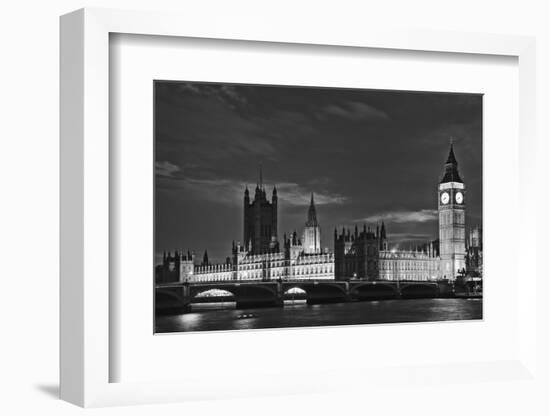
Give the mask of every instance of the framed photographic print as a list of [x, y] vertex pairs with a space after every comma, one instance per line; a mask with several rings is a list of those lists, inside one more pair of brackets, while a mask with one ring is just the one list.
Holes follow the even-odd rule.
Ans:
[[[529, 246], [536, 238], [536, 217], [526, 214], [534, 201], [534, 41], [530, 38], [502, 35], [402, 32], [372, 29], [329, 31], [313, 22], [306, 35], [302, 27], [257, 24], [243, 17], [237, 22], [211, 22], [173, 14], [84, 9], [61, 18], [61, 397], [82, 407], [280, 394], [371, 391], [410, 394], [412, 386], [463, 382], [481, 388], [484, 382], [532, 380], [536, 364], [536, 304], [532, 294], [538, 277]], [[510, 222], [523, 232], [513, 256], [503, 258], [510, 241]]]
[[[154, 84], [155, 144], [155, 333], [173, 332], [475, 319], [482, 319], [483, 246], [482, 235], [482, 94], [470, 94], [253, 85], [156, 80]], [[463, 158], [460, 171], [455, 150]]]

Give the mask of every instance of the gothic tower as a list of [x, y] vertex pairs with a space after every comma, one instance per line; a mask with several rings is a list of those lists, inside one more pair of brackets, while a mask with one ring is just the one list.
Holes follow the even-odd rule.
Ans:
[[457, 277], [458, 273], [465, 270], [465, 185], [458, 172], [458, 164], [454, 154], [453, 146], [451, 142], [448, 158], [445, 164], [444, 173], [438, 187], [439, 232], [440, 248], [440, 271], [441, 277], [453, 280]]
[[312, 192], [311, 197], [310, 205], [308, 211], [308, 219], [305, 225], [302, 241], [304, 253], [309, 254], [317, 254], [321, 253], [320, 240], [320, 227], [317, 220], [316, 209], [314, 203], [314, 197]]
[[255, 189], [254, 201], [250, 202], [250, 197], [248, 188], [245, 189], [244, 198], [244, 228], [243, 232], [244, 246], [251, 251], [251, 254], [259, 254], [278, 251], [279, 245], [277, 238], [277, 218], [278, 200], [276, 188], [273, 189], [271, 202], [267, 199], [265, 189], [262, 182], [262, 174], [260, 168], [260, 180]]

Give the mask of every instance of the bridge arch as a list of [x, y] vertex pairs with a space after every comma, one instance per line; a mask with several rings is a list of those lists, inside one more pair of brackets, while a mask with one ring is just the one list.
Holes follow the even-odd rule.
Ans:
[[413, 283], [405, 284], [401, 286], [401, 294], [402, 298], [417, 298], [436, 297], [440, 294], [439, 287], [436, 283]]
[[310, 297], [308, 291], [303, 288], [299, 286], [291, 286], [293, 287], [288, 287], [283, 289], [283, 300], [294, 301], [299, 300], [297, 301], [306, 300]]
[[164, 289], [157, 289], [155, 292], [155, 309], [156, 313], [180, 313], [185, 310], [186, 304], [186, 300], [180, 290], [173, 288], [166, 288]]
[[285, 289], [284, 292], [285, 295], [307, 295], [307, 291], [301, 287], [297, 286], [292, 286], [292, 287]]
[[244, 296], [252, 294], [267, 296], [272, 296], [276, 295], [276, 288], [266, 286], [259, 284], [234, 284], [230, 285], [218, 284], [205, 284], [203, 285], [195, 285], [190, 288], [190, 296], [194, 298], [198, 296], [197, 295], [215, 291], [222, 292], [228, 292], [237, 298], [238, 297]]
[[352, 297], [359, 300], [380, 299], [394, 299], [399, 297], [399, 291], [397, 288], [396, 284], [385, 283], [375, 282], [366, 282], [362, 284], [353, 285], [350, 290], [350, 293]]
[[207, 289], [202, 291], [194, 294], [192, 298], [208, 298], [213, 297], [211, 298], [224, 297], [235, 297], [235, 294], [231, 291], [224, 288], [224, 289], [213, 288], [209, 288]]
[[323, 281], [295, 281], [293, 282], [287, 282], [283, 284], [283, 292], [286, 296], [289, 290], [300, 290], [304, 292], [300, 295], [305, 297], [309, 303], [338, 302], [343, 301], [347, 299], [347, 291], [344, 283], [335, 283]]
[[[277, 283], [264, 283], [260, 281], [255, 283], [247, 282], [239, 282], [231, 283], [225, 282], [213, 283], [195, 284], [190, 286], [188, 295], [192, 303], [201, 303], [208, 302], [209, 298], [213, 302], [222, 300], [236, 303], [237, 308], [243, 307], [266, 306], [271, 306], [276, 304], [278, 300]], [[222, 296], [207, 296], [207, 294], [217, 294]]]
[[158, 303], [171, 303], [175, 302], [179, 303], [183, 302], [183, 298], [174, 291], [166, 290], [156, 290], [155, 296], [157, 304]]

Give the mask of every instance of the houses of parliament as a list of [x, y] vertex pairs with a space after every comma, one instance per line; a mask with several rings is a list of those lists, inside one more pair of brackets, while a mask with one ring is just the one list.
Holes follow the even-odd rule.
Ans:
[[457, 161], [451, 144], [442, 175], [437, 188], [439, 233], [438, 238], [410, 250], [390, 249], [385, 222], [374, 225], [334, 230], [334, 252], [322, 248], [322, 235], [313, 193], [312, 192], [301, 235], [294, 231], [280, 238], [278, 232], [278, 198], [276, 186], [268, 199], [261, 175], [252, 200], [248, 188], [244, 189], [243, 208], [243, 243], [234, 241], [225, 263], [210, 264], [206, 250], [200, 262], [191, 251], [184, 252], [164, 253], [162, 263], [156, 267], [156, 282], [199, 282], [267, 280], [347, 280], [351, 279], [420, 281], [445, 279], [454, 280], [460, 276], [482, 276], [482, 236], [480, 227], [471, 228], [466, 239], [465, 213], [466, 205], [466, 187], [459, 173]]

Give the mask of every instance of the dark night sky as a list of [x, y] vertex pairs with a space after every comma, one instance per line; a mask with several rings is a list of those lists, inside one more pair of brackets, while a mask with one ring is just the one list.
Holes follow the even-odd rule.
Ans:
[[322, 246], [332, 248], [334, 226], [372, 224], [385, 220], [391, 246], [407, 248], [409, 244], [437, 239], [437, 187], [452, 137], [460, 172], [466, 184], [467, 226], [481, 224], [482, 168], [482, 97], [478, 95], [364, 90], [169, 82], [155, 82], [156, 200], [156, 254], [175, 249], [188, 249], [200, 256], [207, 248], [211, 261], [223, 261], [230, 253], [232, 240], [242, 241], [243, 191], [247, 184], [252, 194], [258, 180], [258, 168], [261, 163], [267, 194], [271, 195], [273, 185], [277, 185], [279, 200], [279, 237], [295, 229], [301, 234], [306, 219], [310, 193], [314, 192], [322, 234]]

